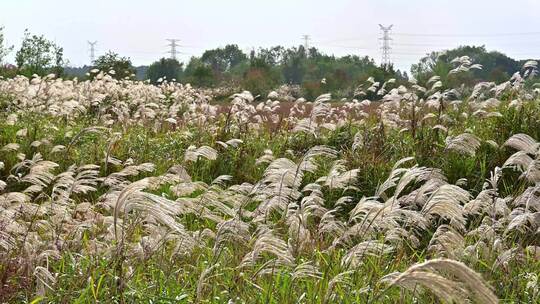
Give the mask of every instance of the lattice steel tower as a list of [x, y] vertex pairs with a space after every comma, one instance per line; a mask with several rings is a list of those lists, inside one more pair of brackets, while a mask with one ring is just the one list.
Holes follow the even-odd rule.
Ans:
[[176, 60], [178, 52], [177, 47], [179, 47], [180, 46], [176, 43], [180, 41], [180, 39], [167, 39], [170, 43], [167, 45], [171, 48], [169, 52], [171, 54], [171, 58]]
[[383, 36], [378, 40], [382, 40], [383, 46], [382, 44], [381, 50], [382, 48], [382, 59], [381, 63], [383, 66], [387, 66], [391, 63], [390, 54], [391, 49], [390, 42], [392, 39], [390, 36], [390, 32], [393, 26], [393, 25], [388, 26], [386, 27], [380, 24], [379, 25], [380, 28], [383, 32]]
[[92, 41], [94, 42], [88, 41], [87, 41], [90, 47], [90, 65], [94, 65], [93, 64], [95, 60], [95, 46], [97, 43], [97, 41]]
[[306, 51], [306, 53], [309, 48], [309, 41], [311, 40], [310, 35], [302, 35], [302, 38], [304, 42], [304, 48]]

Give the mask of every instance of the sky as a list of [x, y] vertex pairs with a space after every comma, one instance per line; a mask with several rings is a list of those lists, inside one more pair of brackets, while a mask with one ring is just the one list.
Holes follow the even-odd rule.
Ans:
[[302, 35], [310, 35], [309, 45], [317, 47], [325, 53], [340, 56], [350, 54], [373, 57], [377, 63], [381, 61], [381, 33], [378, 24], [393, 25], [391, 33], [391, 59], [396, 67], [409, 72], [410, 66], [430, 51], [447, 49], [462, 45], [485, 45], [488, 50], [498, 50], [516, 59], [540, 58], [540, 0], [330, 0], [151, 0], [0, 0], [0, 24], [4, 29], [7, 43], [16, 47], [7, 60], [13, 62], [14, 54], [21, 43], [25, 28], [34, 34], [42, 34], [64, 48], [64, 56], [72, 66], [81, 66], [90, 62], [88, 41], [97, 41], [96, 56], [101, 55], [110, 50], [130, 58], [135, 65], [148, 64], [162, 57], [168, 56], [167, 38], [180, 39], [180, 60], [187, 62], [191, 56], [200, 56], [205, 50], [235, 43], [247, 52], [253, 48], [268, 47], [277, 45], [292, 46], [303, 44]]

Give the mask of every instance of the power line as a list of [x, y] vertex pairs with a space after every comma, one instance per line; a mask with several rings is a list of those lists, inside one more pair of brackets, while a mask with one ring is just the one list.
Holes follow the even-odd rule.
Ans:
[[400, 46], [407, 46], [420, 47], [424, 46], [437, 47], [443, 47], [451, 45], [452, 43], [448, 42], [450, 43], [444, 44], [440, 44], [422, 43], [393, 43], [393, 45]]
[[95, 59], [95, 46], [97, 43], [97, 41], [92, 41], [94, 42], [88, 41], [87, 41], [90, 47], [90, 64], [92, 65], [94, 63]]
[[370, 34], [366, 34], [365, 37], [353, 37], [339, 38], [327, 40], [320, 40], [315, 41], [318, 45], [319, 43], [324, 44], [337, 42], [354, 41], [365, 41], [366, 39], [366, 37], [375, 37], [374, 35]]
[[182, 45], [183, 48], [188, 48], [201, 49], [205, 49], [205, 47], [192, 45]]
[[176, 60], [178, 52], [177, 47], [179, 47], [180, 46], [176, 43], [180, 41], [180, 39], [165, 39], [170, 42], [168, 45], [171, 48], [169, 52], [167, 52], [171, 54], [171, 58]]
[[[514, 37], [525, 36], [540, 36], [540, 32], [520, 32], [498, 33], [415, 33], [393, 32], [392, 35], [400, 36], [421, 37], [444, 38], [476, 37], [490, 38], [507, 37], [516, 36]], [[323, 44], [336, 42], [355, 41], [365, 41], [366, 37], [345, 37], [347, 38], [342, 38], [323, 41], [319, 41]]]
[[320, 45], [322, 46], [334, 48], [338, 48], [353, 49], [370, 50], [378, 50], [378, 48], [374, 47], [368, 48], [370, 47], [360, 46], [354, 46], [340, 45], [322, 44]]
[[503, 33], [472, 33], [474, 34], [466, 33], [456, 33], [458, 34], [448, 33], [435, 34], [431, 33], [400, 33], [398, 32], [393, 35], [404, 36], [408, 36], [431, 37], [496, 37], [517, 36], [540, 35], [540, 32], [525, 32]]
[[378, 39], [383, 41], [382, 52], [382, 65], [386, 66], [390, 64], [390, 52], [391, 48], [390, 46], [390, 42], [392, 39], [390, 36], [390, 32], [393, 26], [393, 25], [388, 26], [386, 27], [380, 24], [379, 25], [380, 28], [383, 32], [383, 37]]

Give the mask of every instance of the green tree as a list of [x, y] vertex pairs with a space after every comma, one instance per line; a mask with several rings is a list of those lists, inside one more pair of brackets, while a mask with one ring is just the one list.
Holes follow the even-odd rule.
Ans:
[[[432, 76], [440, 76], [442, 81], [450, 87], [454, 87], [463, 83], [467, 85], [472, 85], [480, 81], [485, 81], [502, 82], [506, 80], [516, 71], [520, 70], [521, 64], [517, 61], [497, 51], [487, 51], [485, 46], [460, 46], [460, 47], [441, 52], [433, 52], [424, 57], [416, 64], [411, 67], [411, 71], [414, 77], [422, 84], [426, 82]], [[467, 73], [448, 74], [454, 67], [451, 62], [455, 57], [469, 56], [474, 63], [481, 64], [484, 68], [471, 70]]]
[[298, 47], [300, 48], [291, 48], [284, 51], [282, 61], [282, 72], [285, 83], [290, 84], [301, 84], [304, 78], [306, 71], [306, 63], [307, 59], [305, 50], [303, 46]]
[[243, 79], [241, 84], [242, 88], [250, 91], [255, 95], [266, 95], [269, 91], [277, 86], [281, 81], [280, 67], [278, 65], [281, 55], [278, 53], [284, 48], [278, 47], [268, 49], [261, 49], [256, 55], [253, 51], [250, 57], [250, 64], [248, 69], [244, 72]]
[[237, 45], [233, 44], [232, 45], [228, 45], [223, 48], [219, 48], [205, 51], [201, 57], [201, 62], [210, 66], [215, 73], [223, 73], [233, 68], [244, 61], [247, 60], [247, 56], [241, 51]]
[[281, 84], [290, 84], [301, 85], [307, 98], [313, 98], [322, 93], [332, 92], [337, 97], [353, 97], [355, 89], [369, 77], [374, 76], [375, 80], [381, 83], [391, 78], [395, 78], [398, 84], [406, 79], [406, 75], [390, 66], [383, 68], [376, 65], [372, 58], [366, 57], [352, 56], [336, 57], [323, 54], [316, 48], [305, 49], [301, 46], [289, 48], [278, 46], [250, 51], [249, 59], [240, 51], [236, 45], [230, 45], [225, 47], [206, 51], [200, 58], [193, 57], [186, 67], [184, 80], [196, 86], [232, 85], [263, 95], [276, 88]]
[[0, 64], [1, 66], [4, 62], [4, 58], [13, 50], [13, 46], [6, 46], [5, 43], [4, 32], [3, 34], [4, 27], [0, 27]]
[[17, 71], [15, 67], [11, 65], [9, 65], [4, 62], [4, 58], [13, 50], [13, 46], [9, 46], [5, 45], [5, 40], [3, 31], [4, 27], [0, 27], [0, 76], [7, 77], [12, 77], [16, 75]]
[[63, 72], [63, 67], [64, 62], [63, 57], [63, 48], [58, 46], [57, 44], [47, 39], [42, 35], [31, 35], [28, 30], [25, 30], [24, 38], [21, 47], [16, 54], [16, 61], [20, 74], [27, 76], [30, 76], [34, 74], [43, 75], [51, 73], [61, 76]]
[[161, 58], [160, 60], [153, 63], [149, 66], [146, 72], [146, 78], [151, 80], [150, 81], [155, 84], [161, 78], [165, 78], [169, 81], [174, 79], [179, 80], [182, 76], [183, 68], [183, 64], [179, 62], [175, 59], [169, 58]]
[[211, 68], [215, 81], [223, 83], [232, 83], [237, 82], [238, 78], [241, 78], [241, 72], [243, 70], [240, 66], [244, 66], [247, 61], [247, 57], [237, 45], [233, 44], [224, 47], [205, 51], [200, 59], [201, 63]]
[[[136, 71], [132, 64], [131, 60], [127, 57], [122, 57], [115, 53], [110, 51], [105, 54], [99, 57], [94, 61], [94, 68], [98, 69], [101, 71], [109, 73], [113, 78], [118, 79], [122, 79], [126, 78], [134, 79]], [[112, 70], [115, 73], [111, 73]]]
[[196, 57], [192, 57], [190, 61], [186, 67], [184, 74], [184, 81], [196, 86], [207, 87], [216, 86], [217, 82], [211, 67], [203, 63], [200, 59]]

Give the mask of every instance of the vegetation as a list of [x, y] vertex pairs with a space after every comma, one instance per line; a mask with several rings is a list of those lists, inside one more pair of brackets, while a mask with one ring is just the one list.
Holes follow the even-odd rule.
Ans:
[[60, 76], [62, 75], [64, 62], [63, 55], [63, 48], [51, 41], [46, 39], [43, 35], [33, 35], [26, 29], [21, 47], [17, 52], [15, 60], [17, 64], [19, 74], [29, 77], [35, 74], [42, 76], [46, 75], [50, 73]]
[[[433, 52], [420, 60], [418, 64], [412, 66], [411, 70], [414, 77], [420, 81], [426, 81], [433, 76], [437, 76], [441, 77], [446, 85], [452, 87], [462, 83], [471, 86], [481, 81], [486, 81], [503, 82], [512, 76], [515, 72], [520, 70], [522, 65], [526, 62], [519, 62], [497, 51], [492, 51], [488, 52], [484, 46], [477, 47], [473, 46], [464, 46], [442, 52]], [[452, 59], [463, 56], [468, 56], [473, 61], [483, 67], [482, 69], [475, 69], [470, 73], [452, 74], [448, 74], [453, 68]]]
[[6, 47], [4, 39], [5, 40], [3, 31], [3, 27], [0, 27], [0, 65], [3, 65], [4, 63], [4, 58], [12, 51], [13, 47], [14, 46], [7, 46]]
[[[333, 92], [336, 97], [354, 97], [354, 92], [358, 84], [364, 82], [371, 76], [377, 81], [383, 82], [391, 78], [403, 81], [407, 80], [407, 75], [394, 70], [392, 66], [386, 67], [377, 67], [373, 60], [367, 57], [347, 56], [339, 58], [322, 54], [315, 47], [305, 51], [304, 46], [285, 48], [280, 46], [252, 51], [248, 57], [235, 45], [229, 45], [222, 49], [208, 50], [199, 58], [193, 57], [186, 68], [184, 81], [197, 86], [231, 86], [250, 91], [255, 94], [267, 94], [274, 88], [282, 84], [299, 86], [303, 89], [305, 97], [314, 98], [325, 92]], [[324, 83], [320, 83], [322, 79], [326, 79]]]
[[[282, 85], [295, 88], [296, 93], [311, 100], [329, 91], [336, 99], [347, 98], [366, 98], [374, 100], [380, 97], [368, 90], [364, 97], [356, 94], [361, 91], [361, 85], [369, 79], [381, 83], [391, 80], [398, 85], [404, 84], [413, 79], [423, 86], [434, 76], [438, 76], [444, 85], [443, 89], [453, 88], [462, 84], [470, 88], [480, 82], [493, 82], [500, 83], [511, 77], [527, 61], [517, 61], [497, 51], [487, 51], [484, 46], [463, 46], [453, 49], [441, 51], [434, 51], [412, 66], [411, 71], [412, 78], [404, 71], [395, 70], [393, 66], [377, 66], [373, 60], [368, 57], [350, 56], [337, 57], [324, 54], [315, 48], [306, 49], [302, 46], [287, 48], [280, 46], [252, 50], [248, 56], [234, 43], [221, 48], [207, 50], [199, 57], [192, 57], [186, 66], [176, 60], [163, 58], [148, 66], [133, 67], [130, 59], [110, 51], [96, 60], [92, 65], [79, 68], [65, 67], [65, 76], [81, 79], [93, 78], [95, 75], [89, 70], [111, 71], [114, 78], [119, 79], [127, 77], [142, 80], [149, 80], [155, 84], [160, 79], [167, 79], [190, 84], [197, 87], [220, 88], [226, 91], [238, 91], [247, 90], [258, 96], [265, 96]], [[7, 65], [0, 68], [0, 76], [13, 77], [18, 74], [29, 77], [34, 74], [42, 76], [52, 73], [58, 76], [64, 75], [63, 49], [42, 36], [32, 35], [26, 30], [24, 42], [16, 57], [17, 67]], [[475, 65], [471, 67], [470, 73], [450, 73], [457, 64], [452, 59], [468, 56]], [[3, 46], [3, 36], [0, 29], [0, 62], [13, 47]]]
[[147, 77], [151, 82], [155, 84], [162, 81], [166, 79], [174, 81], [179, 80], [182, 76], [182, 64], [175, 59], [169, 59], [163, 58], [158, 61], [150, 65], [147, 71]]
[[[311, 101], [280, 102], [275, 97], [292, 91], [278, 90], [257, 104], [251, 92], [234, 93], [228, 103], [213, 104], [214, 97], [223, 94], [217, 89], [201, 89], [166, 80], [156, 85], [115, 76], [127, 74], [118, 69], [112, 76], [108, 65], [91, 80], [75, 81], [45, 77], [0, 79], [0, 302], [63, 303], [372, 303], [495, 302], [532, 303], [540, 302], [540, 141], [540, 98], [538, 90], [525, 85], [537, 72], [537, 62], [529, 61], [507, 81], [452, 87], [437, 74], [422, 82], [377, 81], [376, 74], [355, 88], [353, 96], [371, 97], [377, 101], [351, 99], [332, 104], [330, 94], [323, 94]], [[217, 61], [214, 70], [208, 55], [191, 68], [226, 74], [236, 68], [246, 69], [246, 76], [258, 85], [258, 74], [273, 75], [276, 61], [271, 53], [251, 54], [249, 66]], [[481, 68], [468, 56], [453, 59], [448, 74], [463, 77]], [[312, 53], [309, 60], [360, 64], [361, 58], [338, 59]], [[307, 64], [304, 76], [292, 68], [286, 73], [291, 81], [307, 81], [307, 74], [314, 66]], [[340, 82], [329, 77], [319, 84], [341, 86]], [[287, 57], [288, 67], [299, 62]]]
[[122, 57], [116, 53], [110, 51], [103, 55], [97, 58], [94, 63], [94, 69], [101, 71], [105, 71], [115, 79], [130, 78], [134, 78], [136, 72], [132, 64], [130, 59], [126, 57]]
[[[292, 87], [301, 95], [309, 99], [313, 99], [329, 91], [336, 99], [347, 98], [366, 98], [373, 100], [379, 97], [368, 91], [365, 96], [359, 96], [360, 86], [369, 79], [381, 83], [391, 80], [399, 85], [404, 84], [413, 79], [423, 86], [434, 76], [438, 76], [444, 85], [443, 90], [463, 85], [471, 87], [480, 82], [493, 82], [500, 83], [509, 78], [525, 64], [527, 60], [517, 61], [497, 51], [487, 51], [484, 46], [461, 46], [454, 49], [432, 52], [411, 67], [411, 79], [405, 71], [395, 70], [392, 65], [378, 67], [370, 57], [349, 56], [337, 57], [324, 54], [315, 48], [306, 49], [302, 46], [286, 48], [281, 46], [252, 50], [248, 56], [235, 44], [205, 51], [200, 57], [192, 57], [186, 65], [175, 60], [163, 58], [148, 66], [134, 67], [130, 59], [110, 51], [97, 59], [92, 66], [74, 67], [64, 67], [63, 49], [43, 36], [32, 35], [26, 30], [24, 40], [16, 55], [17, 66], [6, 65], [0, 66], [0, 76], [14, 77], [18, 74], [29, 77], [35, 74], [41, 76], [53, 74], [70, 78], [87, 79], [95, 76], [90, 70], [111, 71], [114, 78], [121, 79], [126, 77], [142, 80], [149, 80], [155, 84], [160, 79], [174, 79], [179, 82], [205, 88], [220, 88], [226, 91], [238, 91], [247, 90], [258, 96], [265, 96], [282, 85]], [[472, 66], [470, 73], [449, 73], [457, 65], [452, 59], [468, 56], [476, 66]], [[0, 27], [0, 64], [13, 47], [4, 45], [4, 38]]]

